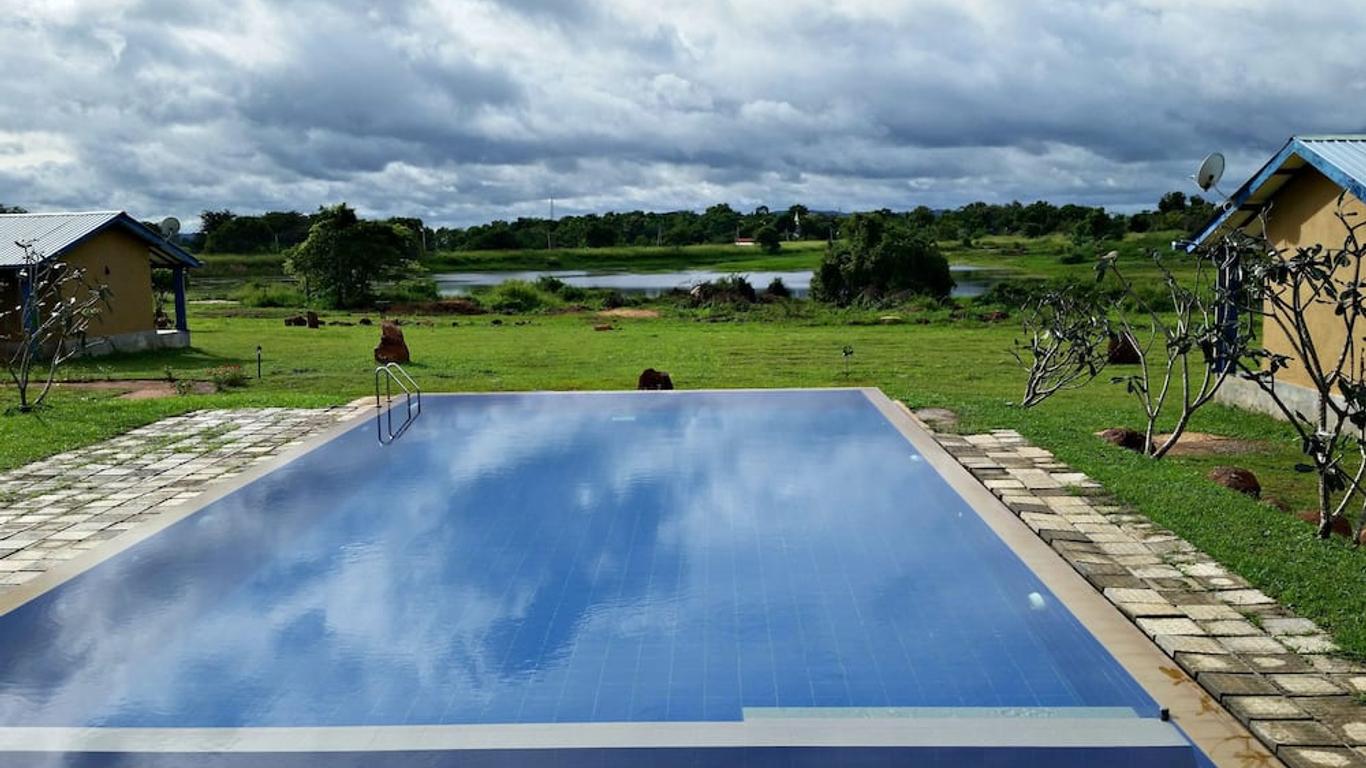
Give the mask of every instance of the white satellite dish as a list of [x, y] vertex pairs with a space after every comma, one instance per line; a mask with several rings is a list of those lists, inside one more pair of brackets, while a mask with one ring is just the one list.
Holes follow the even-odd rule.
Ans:
[[1222, 178], [1226, 165], [1225, 156], [1219, 152], [1215, 152], [1206, 157], [1200, 166], [1195, 176], [1196, 183], [1204, 191], [1208, 191], [1216, 186]]
[[160, 222], [159, 228], [164, 237], [169, 239], [176, 237], [180, 231], [181, 225], [180, 221], [174, 217], [167, 217]]

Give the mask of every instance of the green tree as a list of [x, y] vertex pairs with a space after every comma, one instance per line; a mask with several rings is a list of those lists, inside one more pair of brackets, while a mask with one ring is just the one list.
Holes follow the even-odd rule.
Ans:
[[308, 291], [330, 307], [357, 307], [370, 299], [372, 286], [376, 281], [398, 279], [414, 264], [406, 257], [409, 244], [404, 232], [391, 223], [360, 220], [352, 208], [343, 203], [320, 209], [305, 241], [292, 249], [286, 260], [286, 270], [304, 280]]
[[778, 231], [774, 226], [766, 224], [755, 230], [754, 235], [755, 243], [767, 253], [778, 253], [781, 249], [781, 237]]
[[843, 239], [830, 245], [812, 281], [812, 296], [819, 300], [845, 306], [859, 299], [879, 300], [898, 294], [920, 294], [946, 299], [954, 285], [948, 263], [933, 240], [922, 231], [912, 230], [881, 213], [851, 215], [842, 228]]
[[1159, 213], [1181, 212], [1185, 211], [1187, 207], [1187, 202], [1186, 195], [1180, 191], [1172, 191], [1163, 195], [1159, 201], [1157, 209]]
[[224, 224], [237, 217], [234, 213], [226, 208], [221, 210], [203, 210], [200, 215], [201, 223], [200, 232], [206, 239], [216, 231]]

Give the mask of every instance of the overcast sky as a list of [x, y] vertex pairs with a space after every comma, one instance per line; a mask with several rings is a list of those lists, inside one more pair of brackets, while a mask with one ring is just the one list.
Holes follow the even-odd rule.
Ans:
[[1293, 134], [1366, 130], [1366, 77], [1360, 60], [1366, 17], [1347, 0], [1044, 0], [782, 0], [498, 0], [226, 2], [222, 0], [13, 0], [0, 15], [0, 201], [34, 210], [116, 208], [150, 219], [177, 214], [193, 229], [203, 208], [308, 210], [345, 199], [367, 215], [418, 215], [430, 223], [459, 225], [546, 212], [549, 197], [560, 212], [695, 208], [723, 200], [741, 209], [801, 202], [818, 209], [954, 207], [974, 200], [1084, 202], [1125, 210], [1150, 205], [1165, 189], [1182, 188], [1203, 154], [1218, 149], [1230, 156], [1229, 192]]

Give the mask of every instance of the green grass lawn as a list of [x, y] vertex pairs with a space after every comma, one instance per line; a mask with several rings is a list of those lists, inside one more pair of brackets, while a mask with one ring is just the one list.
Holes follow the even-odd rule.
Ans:
[[[1093, 433], [1110, 426], [1141, 426], [1138, 407], [1120, 387], [1099, 382], [1026, 412], [1008, 404], [1019, 397], [1022, 375], [1008, 353], [1017, 326], [951, 318], [949, 309], [903, 308], [904, 325], [877, 325], [878, 310], [834, 311], [799, 301], [734, 313], [661, 307], [660, 319], [612, 319], [613, 331], [593, 330], [603, 319], [593, 314], [408, 318], [404, 330], [415, 359], [409, 369], [427, 391], [630, 389], [645, 366], [667, 370], [681, 388], [875, 386], [913, 406], [943, 406], [959, 412], [965, 432], [1011, 427], [1098, 480], [1122, 499], [1198, 546], [1292, 608], [1330, 628], [1344, 648], [1366, 659], [1366, 584], [1361, 553], [1339, 542], [1312, 541], [1310, 528], [1292, 516], [1215, 486], [1204, 477], [1217, 464], [1235, 463], [1258, 473], [1266, 493], [1300, 510], [1314, 506], [1308, 478], [1292, 471], [1298, 451], [1288, 427], [1268, 418], [1215, 406], [1200, 412], [1191, 428], [1260, 442], [1261, 449], [1234, 457], [1172, 457], [1156, 463], [1100, 442]], [[7, 467], [104, 438], [167, 415], [207, 407], [340, 404], [371, 393], [377, 327], [286, 328], [281, 321], [287, 310], [248, 310], [196, 305], [191, 309], [194, 349], [79, 361], [65, 371], [73, 379], [152, 378], [208, 379], [214, 367], [237, 364], [254, 374], [256, 346], [264, 349], [263, 379], [226, 393], [135, 402], [87, 392], [60, 391], [42, 414], [0, 416], [0, 467]], [[1090, 266], [1061, 264], [1059, 240], [1021, 241], [988, 238], [950, 253], [954, 261], [1006, 268], [1034, 277], [1086, 276]], [[1158, 246], [1170, 235], [1157, 234], [1126, 240], [1126, 251]], [[356, 321], [361, 315], [324, 312], [324, 320]], [[847, 344], [855, 348], [847, 375], [840, 350]], [[818, 249], [777, 258], [818, 259]]]
[[[595, 331], [596, 315], [472, 317], [413, 319], [404, 328], [415, 359], [409, 369], [427, 391], [631, 389], [641, 368], [667, 369], [680, 387], [807, 387], [871, 385], [914, 406], [944, 406], [960, 412], [964, 431], [1014, 427], [1157, 521], [1168, 526], [1291, 607], [1331, 629], [1345, 648], [1366, 657], [1366, 595], [1361, 554], [1338, 542], [1312, 542], [1309, 527], [1289, 515], [1212, 485], [1204, 473], [1229, 458], [1171, 458], [1155, 463], [1100, 442], [1092, 433], [1113, 425], [1139, 426], [1136, 406], [1119, 387], [1098, 383], [1025, 412], [1008, 404], [1019, 395], [1020, 374], [1006, 352], [1014, 335], [1013, 325], [940, 320], [927, 324], [875, 325], [858, 313], [811, 312], [783, 321], [771, 311], [756, 318], [723, 319], [674, 312], [657, 319], [615, 319], [613, 332]], [[135, 403], [64, 391], [41, 416], [9, 415], [0, 420], [0, 462], [7, 466], [107, 436], [167, 414], [199, 408], [271, 404], [313, 406], [343, 402], [372, 393], [374, 327], [285, 328], [278, 312], [235, 313], [201, 309], [193, 317], [195, 349], [84, 361], [68, 369], [70, 376], [89, 379], [147, 377], [207, 378], [211, 368], [236, 363], [254, 373], [255, 346], [264, 348], [263, 379], [228, 393]], [[1232, 459], [1258, 473], [1268, 493], [1303, 509], [1312, 505], [1311, 491], [1291, 469], [1297, 454], [1288, 430], [1273, 420], [1214, 406], [1198, 416], [1192, 428], [1264, 442], [1264, 449]], [[847, 376], [840, 351], [847, 344], [855, 350]]]

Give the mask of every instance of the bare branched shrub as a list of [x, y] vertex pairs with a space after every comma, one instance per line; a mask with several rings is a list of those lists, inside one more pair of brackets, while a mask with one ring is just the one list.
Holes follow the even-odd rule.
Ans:
[[[1152, 251], [1146, 256], [1161, 278], [1157, 292], [1136, 285], [1116, 251], [1098, 259], [1096, 298], [1087, 299], [1077, 294], [1047, 293], [1031, 308], [1025, 323], [1032, 340], [1017, 347], [1016, 356], [1028, 371], [1024, 406], [1032, 406], [1064, 389], [1082, 386], [1097, 376], [1108, 360], [1107, 341], [1113, 336], [1133, 342], [1139, 353], [1137, 373], [1112, 378], [1140, 402], [1145, 418], [1145, 454], [1160, 459], [1180, 440], [1196, 411], [1208, 404], [1236, 367], [1219, 361], [1238, 359], [1251, 336], [1247, 328], [1225, 322], [1220, 307], [1228, 290], [1219, 276], [1235, 254], [1225, 242], [1194, 255], [1193, 273], [1178, 275], [1162, 252]], [[1167, 438], [1155, 441], [1159, 424], [1174, 414], [1174, 424]]]
[[[1327, 248], [1320, 244], [1298, 247], [1292, 252], [1279, 250], [1263, 237], [1244, 236], [1251, 245], [1237, 267], [1236, 279], [1244, 288], [1240, 309], [1250, 318], [1259, 318], [1278, 332], [1278, 341], [1289, 354], [1263, 348], [1247, 350], [1240, 360], [1240, 375], [1258, 385], [1296, 431], [1308, 463], [1297, 465], [1298, 470], [1318, 475], [1319, 538], [1329, 538], [1335, 525], [1354, 505], [1357, 510], [1353, 541], [1359, 541], [1366, 519], [1366, 366], [1362, 335], [1366, 328], [1366, 283], [1362, 260], [1366, 253], [1362, 237], [1366, 224], [1345, 208], [1340, 198], [1336, 215], [1346, 234], [1340, 248]], [[1277, 384], [1289, 370], [1301, 372], [1313, 396], [1314, 408], [1305, 414], [1288, 401], [1286, 388]], [[1263, 216], [1261, 232], [1267, 231]]]
[[[1136, 341], [1140, 352], [1137, 374], [1111, 379], [1139, 400], [1145, 416], [1145, 446], [1150, 457], [1159, 459], [1180, 441], [1196, 411], [1213, 401], [1216, 392], [1236, 369], [1231, 362], [1239, 357], [1252, 337], [1247, 327], [1225, 322], [1219, 308], [1229, 292], [1220, 276], [1237, 257], [1237, 245], [1223, 240], [1214, 246], [1194, 253], [1194, 272], [1186, 278], [1173, 271], [1165, 254], [1153, 250], [1146, 255], [1160, 276], [1161, 289], [1154, 294], [1139, 289], [1129, 277], [1118, 253], [1110, 251], [1098, 264], [1099, 280], [1111, 275], [1121, 290], [1111, 309], [1111, 321], [1121, 333]], [[1157, 430], [1165, 414], [1175, 414], [1175, 421], [1166, 439], [1156, 442]]]
[[[19, 303], [0, 312], [0, 327], [13, 327], [0, 335], [7, 346], [5, 364], [17, 390], [20, 411], [27, 412], [41, 405], [50, 392], [60, 366], [81, 351], [84, 336], [93, 320], [107, 304], [109, 292], [107, 287], [90, 281], [84, 268], [75, 267], [57, 258], [48, 259], [34, 249], [32, 242], [16, 242], [22, 253], [23, 265], [16, 275], [22, 287]], [[31, 395], [31, 385], [41, 383], [36, 395]]]
[[1081, 387], [1097, 377], [1107, 364], [1107, 346], [1112, 333], [1105, 312], [1091, 294], [1073, 284], [1043, 292], [1026, 303], [1022, 317], [1025, 339], [1016, 341], [1011, 355], [1027, 371], [1024, 397], [1019, 404], [1027, 408], [1038, 404], [1060, 391]]

